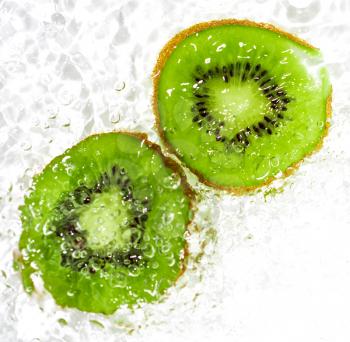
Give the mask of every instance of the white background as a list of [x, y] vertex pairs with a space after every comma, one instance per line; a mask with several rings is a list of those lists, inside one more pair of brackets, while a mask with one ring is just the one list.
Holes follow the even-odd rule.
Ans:
[[[290, 342], [301, 341], [350, 342], [350, 125], [349, 121], [350, 101], [350, 4], [349, 0], [337, 1], [263, 1], [207, 0], [203, 1], [137, 0], [121, 1], [113, 0], [56, 0], [8, 1], [0, 0], [0, 206], [1, 214], [0, 237], [0, 341], [55, 341], [177, 341]], [[18, 208], [34, 174], [42, 169], [52, 158], [91, 133], [121, 129], [146, 131], [153, 141], [160, 142], [153, 127], [154, 119], [151, 109], [151, 72], [161, 47], [177, 32], [197, 22], [220, 18], [245, 18], [275, 24], [309, 41], [322, 50], [333, 84], [333, 114], [330, 131], [322, 150], [306, 160], [297, 173], [251, 196], [235, 197], [218, 193], [192, 182], [203, 195], [196, 221], [200, 227], [200, 232], [192, 232], [190, 243], [192, 255], [188, 272], [160, 303], [141, 306], [132, 312], [124, 308], [109, 317], [62, 309], [56, 306], [37, 278], [38, 294], [31, 298], [23, 292], [18, 274], [12, 270], [12, 255], [17, 245], [21, 229]]]

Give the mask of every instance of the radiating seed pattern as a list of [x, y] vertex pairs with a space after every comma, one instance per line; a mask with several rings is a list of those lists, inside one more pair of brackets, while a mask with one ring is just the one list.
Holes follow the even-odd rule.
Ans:
[[[302, 1], [299, 6], [297, 0], [265, 1], [177, 1], [58, 1], [14, 1], [0, 1], [0, 127], [1, 131], [0, 204], [1, 217], [0, 242], [0, 340], [17, 342], [62, 341], [112, 342], [171, 341], [257, 341], [257, 333], [270, 341], [316, 341], [350, 340], [347, 309], [350, 288], [348, 235], [350, 204], [350, 186], [348, 180], [350, 172], [349, 73], [350, 39], [349, 23], [350, 10], [347, 1]], [[18, 273], [12, 269], [14, 249], [17, 245], [21, 227], [18, 217], [18, 207], [33, 175], [40, 171], [51, 159], [82, 138], [92, 133], [117, 129], [141, 130], [150, 134], [153, 141], [158, 141], [153, 129], [154, 119], [150, 109], [151, 83], [149, 79], [159, 50], [174, 33], [195, 23], [229, 16], [237, 16], [261, 22], [272, 22], [308, 40], [324, 52], [326, 64], [332, 76], [334, 97], [332, 129], [323, 149], [291, 179], [279, 182], [258, 195], [236, 198], [206, 194], [195, 222], [202, 228], [191, 234], [190, 243], [191, 258], [188, 271], [165, 300], [157, 305], [145, 305], [133, 312], [126, 308], [111, 317], [81, 313], [56, 307], [37, 280], [38, 295], [30, 297], [23, 292]], [[228, 69], [226, 75], [230, 78], [232, 70]]]

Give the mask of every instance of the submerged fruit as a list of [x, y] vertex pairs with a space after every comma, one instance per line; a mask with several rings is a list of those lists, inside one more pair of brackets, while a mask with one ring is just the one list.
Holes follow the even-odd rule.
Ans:
[[162, 155], [158, 146], [147, 141], [146, 136], [128, 133], [108, 133], [89, 137], [56, 158], [34, 179], [33, 189], [26, 198], [21, 210], [23, 229], [20, 241], [23, 283], [28, 290], [32, 289], [31, 273], [38, 270], [42, 276], [45, 287], [53, 296], [59, 305], [77, 308], [81, 310], [108, 314], [113, 312], [122, 304], [130, 305], [142, 301], [155, 301], [167, 288], [173, 284], [182, 271], [186, 228], [191, 218], [191, 191], [175, 163]]
[[269, 25], [253, 23], [249, 21], [223, 20], [196, 25], [178, 34], [163, 48], [154, 71], [154, 107], [161, 136], [168, 145], [192, 171], [198, 175], [201, 181], [213, 186], [238, 192], [248, 190], [266, 183], [279, 173], [286, 173], [289, 168], [297, 163], [319, 146], [327, 130], [327, 117], [330, 113], [330, 100], [331, 88], [326, 71], [323, 65], [319, 50], [300, 40]]

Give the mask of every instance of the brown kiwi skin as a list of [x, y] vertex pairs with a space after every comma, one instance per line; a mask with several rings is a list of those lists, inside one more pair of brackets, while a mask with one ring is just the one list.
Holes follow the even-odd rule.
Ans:
[[[164, 131], [161, 126], [160, 121], [160, 116], [158, 108], [158, 91], [161, 72], [164, 67], [166, 62], [178, 44], [189, 36], [211, 27], [215, 27], [225, 25], [239, 25], [257, 27], [275, 32], [292, 40], [300, 45], [313, 49], [319, 50], [307, 42], [273, 25], [266, 23], [260, 23], [245, 19], [224, 19], [198, 23], [183, 30], [178, 33], [168, 41], [159, 53], [155, 66], [152, 73], [153, 85], [152, 106], [155, 117], [155, 127], [158, 132], [165, 147], [169, 152], [177, 156], [178, 160], [183, 160], [176, 150], [166, 139]], [[200, 172], [187, 165], [183, 165], [198, 177], [199, 181], [204, 184], [215, 189], [222, 190], [235, 195], [245, 195], [270, 184], [277, 178], [273, 176], [269, 178], [261, 184], [256, 186], [238, 187], [223, 186], [207, 180]], [[330, 123], [330, 119], [332, 115], [332, 87], [330, 87], [330, 91], [326, 101], [326, 122], [324, 132], [314, 150], [307, 154], [299, 161], [291, 164], [283, 173], [282, 178], [292, 175], [300, 166], [305, 159], [321, 149], [325, 138], [328, 134]]]
[[[85, 137], [79, 141], [74, 145], [71, 148], [78, 144], [82, 141], [90, 137], [95, 136], [99, 136], [112, 133], [118, 134], [122, 134], [137, 138], [158, 154], [162, 158], [164, 165], [172, 170], [180, 176], [181, 185], [183, 186], [185, 195], [189, 198], [190, 204], [190, 209], [192, 216], [188, 221], [186, 225], [186, 229], [184, 235], [189, 234], [188, 228], [193, 222], [195, 214], [197, 210], [196, 200], [197, 194], [195, 190], [190, 186], [188, 182], [182, 167], [173, 159], [164, 155], [161, 148], [158, 144], [151, 142], [148, 138], [148, 134], [140, 132], [135, 132], [119, 130], [114, 130], [109, 132], [97, 133], [93, 133]], [[184, 254], [180, 270], [175, 282], [185, 273], [187, 265], [187, 260], [190, 254], [187, 240], [185, 238], [184, 250]], [[21, 265], [23, 262], [23, 254], [19, 251], [15, 251], [14, 260], [18, 261]], [[61, 156], [58, 156], [52, 160], [51, 163], [55, 160]], [[34, 288], [34, 293], [37, 290]], [[39, 172], [37, 175], [41, 173]]]

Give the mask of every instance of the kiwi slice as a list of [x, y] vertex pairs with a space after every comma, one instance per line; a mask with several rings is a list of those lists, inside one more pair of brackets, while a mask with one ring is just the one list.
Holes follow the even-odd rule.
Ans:
[[279, 174], [287, 174], [307, 155], [319, 147], [326, 133], [330, 111], [331, 86], [318, 49], [303, 41], [270, 25], [238, 20], [222, 20], [198, 24], [181, 32], [168, 42], [161, 52], [154, 70], [154, 96], [153, 103], [160, 135], [172, 151], [206, 184], [239, 193], [266, 184]]
[[178, 166], [170, 159], [163, 156], [158, 146], [148, 141], [146, 135], [121, 132], [90, 136], [52, 160], [34, 180], [32, 188], [20, 209], [23, 230], [20, 241], [22, 279], [27, 292], [33, 290], [32, 273], [39, 272], [47, 289], [59, 305], [77, 308], [84, 311], [111, 314], [122, 304], [131, 305], [142, 301], [149, 302], [154, 301], [172, 285], [183, 271], [184, 265], [186, 227], [191, 219], [193, 194]]

